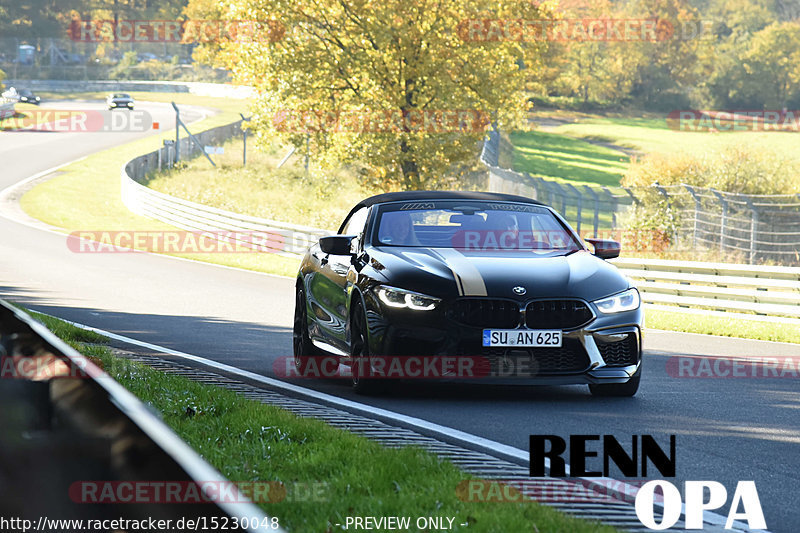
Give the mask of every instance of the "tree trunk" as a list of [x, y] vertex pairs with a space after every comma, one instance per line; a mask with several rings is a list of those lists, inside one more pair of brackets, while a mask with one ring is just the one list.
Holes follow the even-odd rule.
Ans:
[[422, 184], [418, 170], [418, 165], [411, 152], [411, 148], [405, 139], [401, 141], [400, 149], [402, 154], [400, 163], [403, 174], [403, 188], [406, 190], [419, 190]]

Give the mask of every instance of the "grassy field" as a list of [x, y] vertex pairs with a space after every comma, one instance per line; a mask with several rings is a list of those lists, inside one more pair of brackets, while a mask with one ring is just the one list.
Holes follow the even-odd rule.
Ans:
[[450, 463], [418, 448], [389, 449], [362, 437], [330, 426], [318, 420], [299, 417], [279, 408], [248, 399], [226, 389], [198, 383], [114, 356], [102, 343], [103, 338], [53, 318], [34, 315], [49, 328], [86, 355], [100, 362], [108, 373], [144, 402], [153, 407], [173, 430], [228, 479], [240, 482], [282, 482], [286, 490], [286, 500], [275, 502], [257, 502], [268, 514], [279, 518], [281, 526], [290, 531], [303, 532], [331, 531], [348, 516], [435, 516], [455, 518], [452, 531], [489, 532], [526, 531], [592, 533], [615, 533], [614, 528], [570, 517], [533, 501], [511, 502], [464, 501], [457, 490], [460, 482], [471, 478]]
[[[558, 179], [578, 184], [592, 183], [602, 185], [618, 185], [630, 159], [625, 154], [610, 147], [591, 143], [603, 143], [643, 154], [670, 154], [683, 153], [697, 155], [720, 151], [738, 145], [775, 152], [789, 159], [800, 159], [800, 136], [789, 132], [769, 132], [745, 131], [712, 133], [699, 131], [677, 131], [668, 127], [665, 115], [647, 114], [641, 117], [603, 116], [575, 112], [541, 111], [531, 115], [534, 120], [538, 119], [548, 124], [547, 131], [536, 130], [515, 132], [510, 136], [514, 146], [514, 169], [542, 177]], [[559, 125], [552, 122], [564, 122]]]
[[780, 153], [793, 159], [800, 159], [800, 151], [798, 143], [798, 135], [788, 132], [755, 132], [745, 131], [712, 133], [699, 131], [679, 131], [668, 128], [665, 116], [637, 118], [588, 116], [581, 118], [579, 123], [560, 125], [551, 132], [588, 140], [600, 140], [645, 153], [671, 154], [680, 152], [697, 155], [722, 150], [733, 145], [746, 145], [753, 148], [764, 148]]
[[511, 133], [510, 140], [514, 146], [513, 169], [541, 177], [562, 182], [568, 181], [574, 185], [591, 184], [609, 186], [619, 185], [620, 180], [629, 162], [629, 158], [625, 153], [603, 146], [576, 139], [560, 134], [537, 131]]
[[[100, 152], [62, 168], [58, 176], [34, 188], [22, 197], [21, 206], [29, 215], [62, 229], [67, 233], [81, 230], [124, 231], [154, 231], [174, 229], [166, 224], [133, 214], [121, 203], [119, 176], [121, 166], [130, 159], [153, 150], [162, 144], [163, 139], [172, 137], [174, 133], [170, 131]], [[218, 113], [190, 126], [192, 131], [199, 131], [232, 122], [239, 118], [238, 112], [246, 112], [248, 102], [241, 100], [211, 98], [187, 94], [133, 93], [139, 101], [157, 101], [216, 108]], [[295, 275], [299, 261], [270, 254], [180, 254], [185, 258], [282, 275]], [[83, 95], [74, 93], [73, 98], [82, 99]], [[95, 95], [91, 93], [84, 98], [93, 99]]]

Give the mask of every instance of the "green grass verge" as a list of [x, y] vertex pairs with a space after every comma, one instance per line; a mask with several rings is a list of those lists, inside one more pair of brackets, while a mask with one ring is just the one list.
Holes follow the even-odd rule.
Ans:
[[618, 186], [621, 178], [629, 163], [629, 157], [624, 153], [607, 147], [568, 137], [564, 135], [535, 131], [528, 132], [513, 132], [509, 138], [514, 146], [513, 169], [548, 179], [579, 185], [588, 184], [610, 186]]
[[[534, 502], [471, 502], [460, 499], [457, 490], [460, 482], [471, 478], [450, 463], [416, 447], [390, 449], [364, 438], [330, 426], [318, 420], [301, 418], [279, 408], [244, 398], [230, 391], [161, 372], [115, 356], [104, 346], [85, 346], [84, 342], [98, 342], [103, 339], [55, 319], [34, 315], [89, 357], [97, 358], [110, 375], [143, 401], [155, 408], [170, 427], [228, 479], [241, 482], [274, 481], [283, 483], [290, 497], [275, 503], [259, 503], [265, 512], [280, 519], [281, 525], [290, 531], [301, 532], [333, 531], [349, 516], [425, 516], [454, 517], [454, 531], [487, 532], [534, 531], [542, 532], [613, 533], [615, 528], [573, 518]], [[315, 487], [312, 498], [302, 498], [294, 487]]]
[[[31, 216], [62, 229], [66, 233], [83, 230], [106, 231], [159, 231], [175, 229], [168, 225], [132, 213], [121, 203], [119, 176], [122, 165], [130, 159], [153, 150], [161, 145], [164, 138], [173, 138], [174, 132], [166, 132], [100, 152], [62, 168], [58, 176], [34, 188], [23, 196], [20, 206]], [[133, 93], [137, 100], [158, 101], [217, 108], [220, 112], [190, 126], [192, 131], [200, 131], [232, 122], [239, 118], [238, 113], [245, 112], [248, 102], [240, 100], [224, 99], [197, 96], [189, 94], [153, 93]], [[180, 257], [269, 273], [294, 276], [300, 261], [270, 254], [219, 253], [215, 254], [181, 254]], [[81, 95], [70, 95], [77, 99]]]
[[792, 343], [800, 343], [800, 329], [789, 325], [768, 323], [759, 321], [740, 318], [728, 318], [717, 316], [667, 311], [658, 309], [645, 308], [645, 323], [647, 328], [741, 338]]

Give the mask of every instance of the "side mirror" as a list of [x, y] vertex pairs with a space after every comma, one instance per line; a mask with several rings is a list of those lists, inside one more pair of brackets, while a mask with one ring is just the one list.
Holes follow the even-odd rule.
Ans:
[[586, 238], [585, 240], [593, 245], [594, 249], [594, 255], [602, 259], [610, 259], [619, 257], [621, 249], [621, 246], [619, 242], [611, 240]]
[[335, 255], [352, 255], [351, 247], [354, 236], [335, 235], [331, 236], [327, 236], [320, 238], [319, 242], [320, 248], [323, 253]]

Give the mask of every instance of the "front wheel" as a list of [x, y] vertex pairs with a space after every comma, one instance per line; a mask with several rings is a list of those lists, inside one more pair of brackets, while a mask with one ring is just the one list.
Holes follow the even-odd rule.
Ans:
[[372, 374], [367, 323], [366, 316], [360, 304], [354, 310], [351, 323], [351, 355], [352, 365], [351, 369], [353, 389], [356, 393], [366, 395], [374, 394], [379, 390], [379, 385], [376, 379], [368, 377]]
[[321, 354], [311, 341], [308, 330], [307, 307], [305, 295], [302, 288], [298, 288], [296, 292], [296, 302], [293, 325], [293, 351], [295, 367], [301, 376], [305, 375], [310, 369], [310, 363], [313, 358], [318, 358]]

